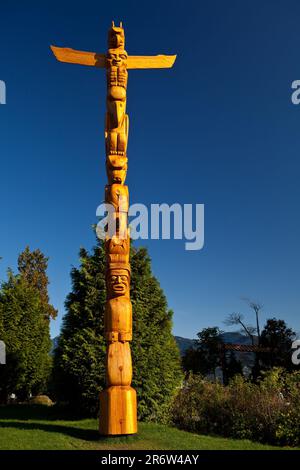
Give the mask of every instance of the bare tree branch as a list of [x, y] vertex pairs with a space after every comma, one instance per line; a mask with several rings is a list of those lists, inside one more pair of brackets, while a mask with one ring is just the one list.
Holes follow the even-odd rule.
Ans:
[[261, 311], [263, 308], [263, 304], [257, 301], [254, 301], [248, 298], [243, 298], [244, 301], [248, 304], [250, 308], [254, 311], [256, 319], [256, 328], [258, 339], [258, 344], [260, 344], [261, 335], [260, 333], [260, 329], [259, 318]]
[[242, 327], [242, 332], [243, 330], [250, 339], [251, 339], [252, 345], [254, 345], [254, 334], [255, 330], [256, 329], [251, 326], [247, 326], [244, 322], [244, 317], [242, 314], [237, 312], [233, 312], [225, 319], [224, 323], [229, 326], [237, 325], [241, 325]]

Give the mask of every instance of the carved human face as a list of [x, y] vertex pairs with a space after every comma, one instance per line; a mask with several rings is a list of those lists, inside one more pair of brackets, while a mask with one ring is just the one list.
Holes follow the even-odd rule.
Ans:
[[110, 271], [108, 280], [109, 286], [109, 288], [112, 294], [116, 296], [124, 295], [128, 292], [129, 288], [129, 274], [127, 270], [123, 269], [115, 269]]
[[113, 50], [109, 50], [107, 56], [107, 60], [110, 66], [121, 67], [126, 67], [127, 63], [127, 58], [128, 56], [126, 51], [122, 50], [121, 51], [112, 49]]

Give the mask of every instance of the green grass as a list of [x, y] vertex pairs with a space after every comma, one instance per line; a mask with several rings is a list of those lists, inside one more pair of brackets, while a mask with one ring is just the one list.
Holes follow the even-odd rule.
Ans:
[[138, 435], [118, 437], [99, 437], [97, 430], [97, 419], [89, 419], [71, 420], [62, 412], [53, 408], [34, 406], [11, 406], [9, 407], [0, 407], [0, 450], [7, 450], [130, 450], [144, 449], [149, 450], [259, 450], [279, 449], [275, 447], [263, 445], [246, 440], [236, 440], [217, 437], [199, 435], [182, 431], [172, 427], [149, 423], [140, 423]]

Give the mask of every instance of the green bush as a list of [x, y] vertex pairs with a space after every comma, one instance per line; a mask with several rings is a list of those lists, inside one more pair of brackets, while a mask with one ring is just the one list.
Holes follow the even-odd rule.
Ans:
[[277, 368], [265, 373], [258, 383], [252, 383], [239, 376], [235, 377], [227, 387], [221, 384], [209, 382], [198, 375], [190, 377], [177, 395], [173, 403], [172, 413], [174, 424], [182, 429], [200, 433], [216, 434], [228, 437], [247, 439], [279, 445], [291, 445], [295, 446], [300, 444], [300, 372], [288, 374]]

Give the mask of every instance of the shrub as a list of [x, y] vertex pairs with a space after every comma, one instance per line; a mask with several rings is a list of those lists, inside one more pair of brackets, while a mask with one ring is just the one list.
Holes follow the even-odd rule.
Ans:
[[177, 395], [173, 403], [172, 413], [174, 425], [186, 430], [200, 433], [217, 434], [228, 437], [250, 439], [257, 441], [280, 445], [291, 445], [295, 446], [300, 444], [300, 372], [295, 372], [291, 374], [284, 373], [282, 369], [273, 369], [267, 373], [256, 383], [252, 383], [237, 375], [227, 386], [217, 383], [211, 383], [198, 375], [189, 377], [184, 386]]

